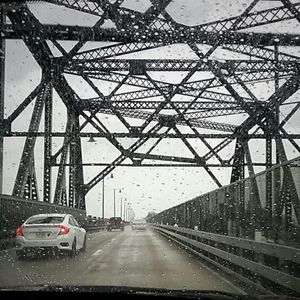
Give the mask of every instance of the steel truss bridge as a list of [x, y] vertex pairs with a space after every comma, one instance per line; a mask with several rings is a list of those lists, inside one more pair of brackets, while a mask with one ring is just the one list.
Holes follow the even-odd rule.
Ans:
[[[299, 133], [287, 131], [284, 126], [298, 111], [300, 103], [291, 101], [299, 89], [299, 64], [300, 58], [285, 51], [287, 46], [298, 47], [300, 43], [298, 34], [257, 33], [256, 29], [269, 24], [280, 24], [290, 20], [299, 21], [300, 4], [285, 0], [279, 5], [269, 9], [255, 9], [262, 1], [252, 1], [239, 16], [193, 26], [177, 23], [168, 10], [171, 0], [151, 1], [151, 5], [142, 13], [122, 6], [124, 1], [88, 1], [54, 0], [42, 2], [64, 8], [68, 12], [73, 10], [99, 17], [98, 21], [91, 27], [45, 24], [30, 10], [30, 4], [19, 3], [3, 4], [1, 8], [1, 112], [0, 116], [1, 152], [1, 176], [3, 176], [3, 139], [18, 136], [26, 137], [12, 193], [15, 197], [38, 199], [34, 152], [37, 137], [44, 137], [44, 177], [42, 201], [85, 210], [85, 195], [117, 166], [190, 166], [204, 168], [217, 186], [222, 186], [214, 171], [215, 167], [232, 168], [230, 183], [244, 179], [246, 166], [250, 176], [255, 174], [255, 166], [263, 166], [267, 169], [273, 165], [287, 162], [284, 139], [299, 153]], [[18, 39], [23, 41], [42, 70], [42, 80], [9, 116], [4, 117], [5, 43], [9, 39]], [[101, 137], [106, 139], [121, 153], [111, 162], [100, 162], [95, 165], [106, 167], [88, 182], [84, 182], [83, 166], [93, 165], [83, 161], [81, 137]], [[151, 49], [162, 49], [183, 43], [193, 54], [194, 58], [127, 59], [126, 54], [145, 53]], [[152, 154], [161, 141], [170, 138], [181, 140], [190, 152], [190, 157]], [[53, 132], [53, 93], [54, 89], [66, 106], [68, 113], [65, 132]], [[68, 73], [85, 81], [98, 97], [81, 99], [65, 78]], [[28, 130], [21, 132], [12, 130], [14, 123], [32, 102], [34, 106]], [[265, 143], [265, 162], [253, 162], [249, 143], [256, 139], [263, 139]], [[176, 71], [186, 72], [184, 78], [178, 83], [154, 79], [153, 71], [170, 74]], [[125, 129], [121, 133], [106, 127], [101, 119], [105, 115], [114, 115]], [[255, 88], [263, 82], [273, 83], [274, 91], [264, 99], [255, 95]], [[218, 121], [217, 116], [245, 115], [239, 124]], [[82, 47], [90, 41], [106, 41], [114, 44], [82, 51]], [[115, 82], [115, 88], [108, 94], [103, 93], [95, 81]], [[51, 195], [51, 175], [53, 167], [59, 167], [54, 195]], [[64, 137], [63, 146], [56, 152], [52, 151], [53, 137]], [[272, 179], [266, 178], [266, 198], [271, 200], [272, 188]], [[222, 150], [235, 143], [234, 150], [229, 158], [222, 157]], [[120, 138], [136, 138], [135, 142], [128, 148], [122, 145]], [[190, 140], [199, 140], [206, 153], [201, 155]], [[66, 51], [62, 45], [65, 40], [77, 41], [70, 51]], [[138, 150], [150, 140], [153, 144], [145, 153]], [[284, 105], [290, 109], [284, 118], [280, 118], [280, 110]], [[226, 54], [224, 59], [215, 58], [214, 53], [220, 49]], [[293, 202], [295, 213], [299, 218], [299, 198]], [[193, 79], [199, 72], [207, 73], [202, 79]], [[52, 54], [49, 44], [56, 48], [60, 55]], [[87, 125], [92, 125], [95, 131], [91, 132], [84, 131]], [[140, 120], [140, 126], [132, 126], [132, 119]], [[210, 139], [216, 139], [220, 142], [212, 147]], [[295, 196], [295, 185], [292, 181], [290, 190]], [[268, 200], [265, 208], [271, 213], [272, 209]], [[206, 52], [200, 47], [203, 43], [209, 48]], [[105, 25], [108, 20], [114, 25], [109, 28]], [[66, 168], [69, 168], [69, 178], [66, 180]], [[44, 123], [42, 127], [41, 119], [44, 112]], [[233, 55], [237, 58], [225, 59]]]
[[[289, 228], [299, 226], [300, 212], [298, 182], [293, 168], [295, 161], [288, 162], [287, 146], [292, 149], [295, 157], [300, 155], [299, 130], [287, 128], [287, 123], [299, 113], [300, 56], [289, 50], [300, 47], [300, 33], [289, 33], [288, 27], [294, 24], [299, 27], [300, 17], [300, 2], [288, 0], [275, 1], [268, 9], [261, 8], [262, 0], [252, 0], [240, 15], [195, 25], [180, 24], [170, 13], [171, 0], [150, 0], [147, 9], [135, 10], [124, 5], [124, 0], [42, 0], [44, 6], [63, 10], [67, 17], [74, 12], [98, 18], [93, 26], [46, 24], [31, 8], [32, 3], [6, 3], [1, 5], [0, 117], [0, 193], [2, 193], [6, 173], [3, 169], [4, 139], [23, 136], [25, 140], [11, 196], [1, 196], [1, 222], [13, 220], [16, 224], [30, 212], [42, 210], [48, 211], [67, 210], [79, 216], [86, 210], [86, 194], [117, 167], [174, 166], [203, 168], [215, 184], [217, 190], [161, 213], [152, 219], [161, 232], [185, 243], [188, 237], [197, 236], [192, 248], [202, 239], [207, 239], [206, 252], [217, 239], [221, 250], [233, 240], [218, 238], [219, 234], [254, 239], [257, 229], [277, 243], [281, 240], [287, 245], [295, 246], [296, 240]], [[5, 82], [6, 42], [11, 39], [22, 40], [39, 66], [42, 74], [40, 83], [25, 97], [11, 113], [5, 113]], [[120, 153], [113, 161], [85, 162], [83, 158], [81, 138], [105, 138]], [[160, 155], [154, 152], [166, 138], [181, 141], [189, 152], [189, 156]], [[68, 111], [64, 131], [53, 131], [54, 92], [61, 100]], [[39, 196], [36, 175], [35, 147], [37, 138], [44, 138], [43, 171], [43, 194]], [[68, 75], [83, 81], [96, 96], [89, 98], [82, 98], [68, 79]], [[30, 105], [34, 105], [28, 130], [14, 131], [14, 125]], [[230, 168], [229, 187], [223, 187], [216, 173], [217, 168]], [[84, 182], [84, 167], [103, 167], [90, 181]], [[118, 131], [105, 125], [104, 118], [109, 115], [114, 117], [124, 130]], [[255, 157], [257, 139], [264, 142], [264, 161], [257, 161]], [[172, 52], [179, 46], [185, 49], [179, 58], [170, 58], [167, 51]], [[54, 138], [64, 138], [61, 148], [53, 152]], [[255, 249], [249, 243], [236, 245], [242, 252]], [[83, 48], [89, 42], [108, 42], [103, 46]], [[279, 247], [272, 255], [284, 258], [285, 250]], [[102, 90], [102, 83], [109, 83], [114, 86], [109, 92]], [[151, 51], [159, 51], [159, 58], [146, 58]], [[256, 167], [263, 167], [266, 171], [259, 178], [256, 174]], [[75, 42], [69, 51], [64, 48], [64, 41]], [[267, 30], [273, 26], [285, 28], [286, 32]], [[134, 142], [126, 147], [122, 140], [130, 138]], [[300, 290], [289, 283], [284, 287], [293, 291]], [[176, 72], [184, 74], [179, 81], [173, 78]], [[257, 95], [267, 86], [268, 96]], [[161, 72], [166, 79], [157, 80], [156, 72]], [[169, 228], [175, 224], [189, 230]], [[299, 255], [293, 262], [293, 266], [299, 266]], [[57, 177], [53, 178], [53, 168], [58, 168]], [[206, 236], [204, 232], [211, 232], [218, 235]], [[196, 225], [202, 234], [193, 231]], [[260, 274], [268, 277], [265, 268]], [[141, 150], [146, 145], [150, 145], [145, 152]], [[194, 140], [202, 146], [195, 147]]]

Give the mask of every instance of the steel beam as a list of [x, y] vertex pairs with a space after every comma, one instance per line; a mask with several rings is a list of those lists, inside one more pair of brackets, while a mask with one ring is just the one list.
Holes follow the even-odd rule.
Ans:
[[[299, 107], [297, 105], [278, 126], [277, 120], [279, 107], [299, 89], [299, 57], [280, 52], [278, 47], [282, 45], [300, 45], [299, 35], [250, 33], [242, 30], [264, 25], [298, 18], [300, 3], [292, 4], [289, 0], [282, 1], [284, 6], [260, 11], [252, 12], [258, 0], [252, 1], [241, 15], [196, 26], [185, 26], [175, 21], [166, 9], [170, 1], [162, 1], [152, 0], [149, 8], [144, 13], [121, 7], [122, 1], [98, 1], [93, 8], [90, 1], [54, 0], [48, 2], [99, 16], [99, 21], [91, 28], [41, 24], [24, 4], [6, 11], [12, 24], [2, 24], [0, 31], [5, 32], [4, 38], [18, 37], [23, 39], [44, 73], [51, 71], [53, 76], [45, 75], [50, 81], [43, 78], [42, 82], [8, 118], [0, 123], [6, 126], [0, 136], [26, 136], [27, 140], [32, 140], [39, 136], [45, 137], [45, 162], [44, 195], [45, 201], [50, 201], [46, 194], [50, 178], [47, 174], [52, 166], [59, 166], [54, 202], [85, 209], [84, 195], [116, 167], [130, 165], [123, 162], [127, 158], [131, 159], [134, 166], [152, 166], [156, 164], [145, 164], [145, 160], [163, 161], [161, 165], [169, 166], [176, 161], [178, 165], [203, 166], [215, 182], [220, 186], [209, 166], [233, 167], [233, 182], [243, 178], [245, 165], [249, 165], [249, 173], [254, 174], [252, 161], [247, 142], [250, 138], [263, 138], [267, 140], [267, 161], [261, 164], [270, 167], [273, 159], [269, 157], [273, 137], [289, 139], [299, 152], [300, 148], [293, 139], [300, 136], [296, 134], [288, 134], [283, 126]], [[45, 132], [31, 131], [25, 133], [11, 132], [10, 127], [14, 121], [47, 84], [54, 86], [67, 108], [69, 116], [66, 133], [51, 132], [51, 106], [45, 108]], [[114, 59], [118, 56], [178, 43], [186, 43], [194, 45], [200, 42], [214, 46], [204, 55], [200, 55], [198, 60], [142, 60]], [[122, 153], [108, 165], [99, 163], [93, 164], [85, 164], [82, 160], [80, 137], [95, 136], [106, 138]], [[151, 152], [163, 138], [179, 138], [191, 152], [191, 158], [152, 154]], [[91, 99], [80, 99], [63, 76], [63, 72], [79, 75], [87, 81], [99, 97]], [[265, 101], [258, 101], [251, 91], [248, 84], [267, 80], [274, 80], [276, 87], [275, 94]], [[188, 71], [188, 75], [178, 84], [174, 84], [153, 80], [146, 71]], [[231, 51], [248, 55], [251, 60], [213, 61], [209, 56], [219, 47]], [[250, 116], [238, 126], [209, 121], [201, 119], [232, 114], [235, 113], [246, 113]], [[105, 127], [100, 118], [101, 114], [111, 114], [117, 116], [129, 132], [115, 133]], [[83, 165], [107, 165], [105, 169], [87, 183], [83, 182]], [[93, 84], [92, 79], [99, 79], [119, 83], [113, 92], [106, 96]], [[105, 41], [113, 41], [117, 44], [79, 52], [86, 41], [100, 40]], [[235, 139], [239, 142], [233, 159], [224, 160], [219, 153]], [[200, 139], [208, 149], [207, 154], [200, 158], [190, 142], [190, 138]], [[52, 156], [51, 149], [51, 140], [52, 136], [64, 136], [64, 146]], [[192, 76], [199, 71], [211, 71], [215, 77], [207, 80], [191, 81]], [[80, 39], [69, 52], [65, 51], [57, 39], [66, 39]], [[135, 137], [139, 140], [127, 150], [115, 138]], [[146, 154], [137, 152], [140, 146], [153, 137], [158, 139]], [[46, 42], [47, 38], [61, 51], [62, 57], [54, 58]], [[240, 185], [240, 196], [239, 219], [242, 220], [244, 215], [244, 187]], [[116, 94], [117, 90], [128, 85], [138, 87], [138, 91]], [[199, 132], [199, 128], [229, 132], [228, 133], [211, 135]], [[140, 127], [131, 126], [128, 118], [134, 117], [145, 121]], [[66, 166], [70, 166], [69, 179], [69, 196], [67, 200], [65, 171]], [[205, 140], [211, 138], [222, 138], [221, 143], [213, 147]], [[116, 29], [103, 28], [104, 20], [111, 20], [115, 25]], [[177, 125], [184, 125], [191, 129], [193, 133], [183, 134]], [[84, 132], [85, 125], [89, 123], [96, 129], [96, 133]], [[262, 128], [263, 133], [249, 133], [257, 124]], [[234, 85], [238, 85], [243, 88], [247, 95], [242, 97]], [[173, 117], [161, 112], [165, 109], [176, 111]], [[184, 95], [185, 102], [172, 99], [176, 95]], [[164, 101], [152, 101], [147, 98], [163, 97]], [[26, 179], [31, 187], [35, 179], [31, 176]], [[228, 94], [217, 90], [221, 87], [226, 87]], [[214, 157], [219, 161], [214, 164], [207, 161]], [[84, 123], [79, 125], [79, 115], [85, 118]], [[279, 79], [288, 79], [280, 88]], [[267, 131], [275, 126], [281, 132]], [[275, 45], [274, 51], [264, 46]], [[191, 213], [187, 206], [184, 214]], [[33, 165], [35, 161], [29, 160], [28, 164]], [[284, 190], [281, 194], [291, 196]], [[169, 133], [172, 128], [176, 133]], [[170, 214], [168, 220], [173, 220]], [[268, 186], [267, 193], [271, 190]], [[274, 118], [274, 110], [277, 114]]]
[[[30, 167], [34, 166], [34, 148], [36, 140], [36, 136], [27, 136], [20, 161], [20, 164], [17, 173], [13, 190], [13, 195], [21, 198], [24, 194], [25, 186], [28, 181], [28, 177], [32, 178], [31, 177], [34, 170]], [[49, 86], [48, 86], [37, 96], [36, 100], [28, 130], [28, 132], [34, 132], [38, 131], [41, 119], [44, 106], [48, 92]]]
[[[4, 109], [5, 105], [4, 101], [5, 83], [5, 40], [1, 36], [0, 41], [0, 127], [4, 120]], [[4, 151], [4, 140], [2, 135], [0, 135], [0, 194], [3, 193], [3, 177], [4, 171], [3, 167]], [[0, 6], [0, 24], [2, 27], [5, 23], [5, 16], [3, 10], [3, 2]], [[0, 133], [2, 131], [0, 128]]]
[[[184, 59], [108, 59], [110, 60], [101, 58], [95, 58], [91, 60], [83, 59], [72, 59], [72, 65], [67, 67], [66, 70], [72, 72], [83, 72], [87, 75], [97, 72], [110, 72], [115, 71], [119, 72], [130, 71], [135, 67], [139, 67], [142, 71], [171, 72], [179, 71], [183, 72], [188, 71], [196, 66], [198, 60]], [[251, 69], [251, 72], [282, 71], [290, 70], [291, 71], [297, 71], [297, 67], [300, 63], [300, 60], [283, 60], [276, 66], [275, 61], [267, 60], [262, 61], [258, 60], [226, 60], [221, 62], [214, 60], [208, 60], [214, 66], [226, 70], [230, 69], [237, 73], [242, 72], [247, 72]], [[205, 64], [197, 65], [197, 71], [206, 72], [210, 71], [210, 68]], [[59, 59], [55, 62], [59, 64]]]
[[[67, 161], [67, 157], [69, 150], [68, 143], [69, 145], [70, 138], [71, 126], [72, 126], [71, 122], [68, 117], [67, 125], [66, 123], [65, 137], [64, 137], [62, 150], [60, 158], [59, 167], [57, 177], [55, 190], [54, 199], [53, 203], [61, 205], [65, 204], [65, 206], [67, 205], [66, 194], [66, 186], [65, 169], [65, 165]], [[52, 158], [52, 164], [57, 162]]]
[[52, 84], [49, 84], [49, 88], [47, 92], [45, 103], [44, 127], [45, 132], [44, 139], [44, 174], [43, 195], [44, 195], [43, 200], [45, 202], [51, 202], [51, 189], [52, 173], [51, 166], [52, 144], [52, 121], [53, 115], [52, 117], [53, 101], [53, 95]]
[[80, 40], [83, 34], [89, 41], [98, 41], [113, 42], [118, 41], [124, 43], [140, 43], [164, 42], [165, 44], [182, 43], [195, 42], [199, 44], [205, 43], [211, 45], [218, 43], [226, 44], [249, 45], [256, 47], [263, 46], [273, 46], [276, 44], [280, 46], [300, 46], [299, 34], [283, 34], [261, 33], [252, 33], [251, 35], [243, 32], [229, 32], [219, 33], [203, 31], [196, 32], [192, 31], [184, 30], [180, 32], [173, 32], [152, 29], [147, 35], [140, 35], [137, 30], [124, 33], [114, 29], [101, 28], [95, 29], [90, 27], [76, 26], [52, 25], [44, 24], [42, 29], [21, 27], [14, 29], [9, 25], [0, 28], [0, 33], [7, 39], [20, 39], [24, 36], [31, 34], [47, 40], [53, 39], [58, 40]]

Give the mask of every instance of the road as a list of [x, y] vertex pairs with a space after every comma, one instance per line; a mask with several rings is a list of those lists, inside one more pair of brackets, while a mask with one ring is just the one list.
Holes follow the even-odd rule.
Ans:
[[4, 250], [0, 252], [0, 286], [31, 285], [35, 284], [92, 285], [107, 285], [148, 287], [176, 289], [218, 290], [242, 294], [241, 290], [215, 272], [209, 269], [193, 256], [166, 239], [158, 233], [148, 228], [146, 232], [142, 231], [132, 231], [128, 226], [124, 232], [117, 231], [109, 232], [100, 232], [89, 234], [86, 253], [79, 253], [74, 259], [66, 256], [54, 256], [31, 258], [22, 261], [18, 260], [13, 249]]

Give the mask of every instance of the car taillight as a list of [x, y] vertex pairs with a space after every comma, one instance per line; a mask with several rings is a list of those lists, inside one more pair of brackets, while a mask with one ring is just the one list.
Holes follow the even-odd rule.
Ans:
[[23, 236], [23, 232], [24, 226], [21, 226], [17, 228], [16, 231], [16, 235], [21, 236]]
[[62, 225], [58, 225], [54, 227], [61, 229], [60, 230], [59, 235], [64, 235], [69, 233], [70, 229], [69, 227]]

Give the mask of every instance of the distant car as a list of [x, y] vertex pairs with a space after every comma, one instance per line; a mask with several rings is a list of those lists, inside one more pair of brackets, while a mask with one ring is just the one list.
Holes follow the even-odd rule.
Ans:
[[112, 229], [121, 229], [119, 230], [124, 231], [124, 223], [121, 217], [111, 217], [108, 222], [107, 227], [107, 231], [112, 231]]
[[41, 214], [32, 216], [25, 221], [20, 227], [16, 229], [16, 253], [19, 258], [23, 258], [29, 253], [33, 253], [39, 250], [62, 250], [68, 253], [70, 256], [74, 256], [78, 250], [85, 251], [86, 247], [86, 233], [85, 229], [81, 228], [73, 216], [68, 214]]
[[146, 221], [143, 219], [136, 219], [132, 221], [132, 230], [146, 230]]

